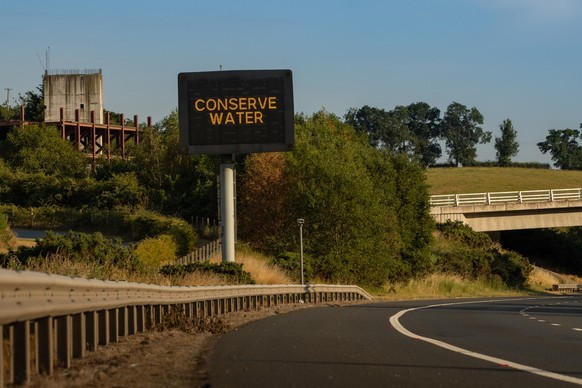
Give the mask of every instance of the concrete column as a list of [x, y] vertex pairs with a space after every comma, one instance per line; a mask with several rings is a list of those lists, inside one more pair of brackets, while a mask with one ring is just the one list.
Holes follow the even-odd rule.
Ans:
[[222, 247], [222, 262], [235, 262], [235, 258], [234, 243], [235, 239], [234, 230], [235, 219], [234, 204], [234, 170], [232, 162], [220, 163], [220, 180], [221, 202], [221, 209]]

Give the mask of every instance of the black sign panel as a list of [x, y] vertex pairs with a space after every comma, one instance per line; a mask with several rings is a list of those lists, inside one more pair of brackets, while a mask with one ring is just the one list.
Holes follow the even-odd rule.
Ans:
[[182, 145], [188, 147], [190, 153], [211, 154], [228, 154], [281, 151], [291, 151], [294, 143], [292, 75], [291, 70], [250, 70], [248, 71], [227, 71], [180, 73], [178, 78], [180, 135]]

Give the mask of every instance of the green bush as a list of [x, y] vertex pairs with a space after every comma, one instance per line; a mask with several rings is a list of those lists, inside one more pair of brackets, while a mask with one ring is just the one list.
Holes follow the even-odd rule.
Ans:
[[175, 241], [177, 245], [177, 255], [184, 255], [192, 251], [196, 246], [198, 237], [193, 227], [183, 220], [176, 218], [165, 217], [151, 212], [143, 211], [136, 214], [128, 216], [127, 223], [132, 238], [137, 240], [157, 236], [163, 234], [170, 235]]
[[38, 239], [35, 247], [21, 247], [15, 252], [3, 255], [0, 255], [0, 264], [5, 267], [10, 260], [16, 258], [23, 266], [30, 260], [36, 258], [44, 258], [53, 255], [58, 255], [73, 261], [97, 263], [103, 265], [112, 265], [121, 268], [133, 270], [138, 270], [142, 268], [142, 264], [132, 252], [131, 248], [124, 246], [119, 239], [107, 239], [100, 232], [90, 234], [75, 232], [70, 232], [64, 235], [59, 234], [49, 231], [43, 239]]
[[168, 235], [160, 235], [152, 238], [147, 238], [139, 242], [135, 247], [134, 253], [141, 262], [150, 267], [160, 267], [160, 266], [176, 259], [177, 245], [174, 239]]
[[[280, 268], [286, 271], [289, 276], [295, 279], [300, 280], [300, 274], [301, 262], [299, 253], [293, 252], [286, 252], [271, 259], [271, 264]], [[304, 279], [308, 284], [313, 277], [312, 261], [310, 257], [304, 255]]]
[[483, 233], [478, 233], [472, 230], [469, 226], [458, 221], [455, 222], [451, 221], [447, 221], [446, 223], [438, 225], [438, 229], [445, 238], [457, 241], [473, 248], [481, 248], [485, 249], [491, 246], [493, 243], [490, 237]]
[[160, 269], [160, 273], [167, 276], [183, 276], [186, 274], [194, 272], [205, 272], [217, 274], [225, 277], [229, 283], [242, 284], [255, 284], [255, 283], [250, 274], [243, 270], [243, 265], [235, 262], [225, 262], [217, 264], [206, 262], [196, 262], [185, 265], [168, 265], [164, 266]]
[[13, 236], [8, 223], [8, 217], [2, 214], [0, 214], [0, 248], [6, 246], [8, 242], [12, 239]]
[[135, 241], [155, 237], [159, 235], [170, 235], [177, 244], [177, 255], [184, 255], [192, 251], [197, 245], [198, 237], [193, 227], [181, 219], [168, 217], [146, 211], [142, 211], [135, 213], [119, 210], [99, 210], [91, 208], [74, 209], [52, 206], [33, 208], [24, 208], [12, 205], [0, 205], [0, 214], [7, 215], [12, 225], [27, 228], [33, 228], [51, 230], [79, 229], [85, 231], [98, 231], [103, 230]]
[[486, 234], [473, 231], [470, 227], [459, 222], [449, 222], [439, 226], [442, 236], [448, 241], [446, 247], [435, 253], [436, 259], [435, 266], [439, 271], [453, 273], [472, 279], [498, 279], [508, 286], [513, 287], [523, 287], [531, 271], [532, 267], [527, 259], [515, 252], [503, 250], [498, 244], [494, 244]]

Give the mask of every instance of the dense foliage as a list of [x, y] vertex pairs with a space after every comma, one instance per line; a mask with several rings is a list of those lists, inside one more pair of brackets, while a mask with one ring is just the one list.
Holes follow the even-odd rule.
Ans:
[[440, 111], [423, 102], [419, 102], [404, 106], [397, 106], [392, 111], [366, 106], [359, 109], [353, 108], [349, 109], [344, 120], [358, 132], [367, 134], [369, 143], [374, 147], [391, 152], [405, 153], [425, 166], [434, 164], [441, 155], [441, 148], [437, 141], [440, 136]]
[[436, 267], [439, 271], [459, 274], [469, 278], [483, 278], [491, 280], [499, 279], [504, 283], [513, 287], [522, 287], [533, 268], [526, 258], [515, 252], [502, 249], [499, 244], [494, 244], [486, 234], [474, 232], [470, 227], [458, 222], [449, 222], [438, 226], [438, 231], [450, 243], [436, 253]]
[[73, 261], [97, 263], [101, 265], [112, 265], [121, 268], [134, 270], [138, 270], [142, 264], [132, 252], [130, 248], [123, 245], [120, 239], [110, 239], [106, 238], [99, 232], [91, 234], [72, 232], [63, 235], [48, 231], [43, 239], [38, 240], [36, 245], [32, 247], [20, 247], [17, 251], [2, 255], [0, 255], [0, 266], [6, 267], [10, 261], [16, 260], [21, 264], [25, 264], [29, 260], [48, 257], [55, 255], [66, 258]]
[[566, 170], [578, 170], [582, 169], [582, 145], [580, 144], [581, 136], [581, 131], [568, 128], [562, 130], [550, 129], [545, 141], [537, 143], [537, 145], [541, 152], [545, 154], [549, 152], [554, 162], [554, 166]]
[[196, 262], [185, 265], [169, 265], [163, 266], [160, 270], [161, 273], [167, 276], [183, 276], [189, 273], [198, 272], [206, 272], [220, 275], [226, 278], [229, 283], [240, 284], [253, 284], [255, 283], [250, 274], [243, 270], [243, 265], [235, 262], [225, 262], [216, 264], [207, 262]]
[[431, 240], [432, 221], [428, 212], [428, 197], [422, 167], [404, 157], [396, 156], [371, 147], [366, 139], [335, 116], [322, 111], [310, 116], [299, 116], [296, 121], [296, 146], [294, 152], [281, 156], [261, 154], [248, 157], [242, 182], [239, 215], [239, 235], [255, 247], [268, 250], [281, 257], [292, 257], [289, 252], [297, 251], [297, 218], [304, 218], [305, 254], [311, 258], [309, 263], [314, 277], [329, 281], [378, 285], [390, 279], [400, 279], [427, 269], [427, 260], [422, 253]]

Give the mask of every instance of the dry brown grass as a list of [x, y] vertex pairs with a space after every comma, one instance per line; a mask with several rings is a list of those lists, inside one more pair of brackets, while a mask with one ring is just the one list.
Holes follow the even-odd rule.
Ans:
[[413, 279], [406, 282], [386, 285], [380, 296], [378, 297], [392, 299], [424, 299], [445, 298], [468, 297], [483, 297], [496, 296], [515, 295], [517, 291], [508, 289], [499, 282], [490, 282], [482, 280], [469, 280], [455, 274], [439, 273], [433, 273], [421, 278]]
[[528, 279], [528, 283], [531, 288], [535, 290], [546, 291], [552, 289], [553, 284], [578, 283], [582, 283], [582, 278], [577, 276], [569, 275], [565, 275], [561, 274], [538, 267], [534, 267], [534, 269], [530, 275]]
[[100, 263], [96, 263], [72, 261], [67, 257], [56, 254], [40, 259], [29, 260], [25, 267], [19, 268], [15, 265], [14, 269], [21, 269], [52, 274], [93, 279], [125, 281], [153, 284], [166, 285], [171, 285], [171, 279], [158, 273], [156, 270], [150, 269], [142, 271], [133, 271], [112, 265], [105, 265]]
[[[235, 256], [236, 262], [243, 265], [243, 270], [250, 273], [257, 284], [292, 284], [293, 282], [286, 272], [280, 268], [270, 264], [268, 257], [255, 252], [250, 251], [249, 249], [244, 248], [237, 251]], [[210, 261], [215, 263], [219, 263], [222, 257], [218, 256], [214, 256]]]

